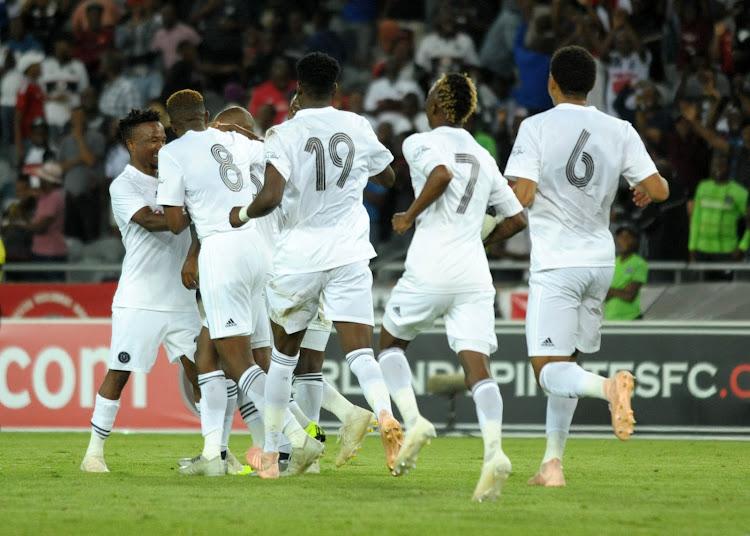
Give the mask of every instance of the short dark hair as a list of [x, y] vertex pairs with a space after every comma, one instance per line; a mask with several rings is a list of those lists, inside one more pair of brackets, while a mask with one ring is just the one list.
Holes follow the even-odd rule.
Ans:
[[321, 52], [313, 52], [308, 54], [298, 61], [296, 65], [298, 83], [304, 88], [307, 93], [316, 98], [322, 98], [333, 95], [334, 90], [334, 86], [340, 71], [340, 66], [337, 60], [328, 55]]
[[585, 48], [578, 46], [568, 46], [558, 49], [553, 55], [550, 66], [550, 72], [564, 95], [585, 98], [593, 88], [596, 80], [596, 66], [594, 58]]
[[151, 109], [147, 109], [143, 110], [139, 109], [131, 109], [131, 111], [123, 118], [119, 122], [118, 127], [120, 136], [123, 142], [127, 142], [128, 140], [132, 139], [133, 133], [138, 126], [145, 123], [160, 122], [160, 115], [158, 111]]

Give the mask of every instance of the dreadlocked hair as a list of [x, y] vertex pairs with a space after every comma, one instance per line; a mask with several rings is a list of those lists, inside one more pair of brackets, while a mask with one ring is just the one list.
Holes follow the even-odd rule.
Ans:
[[197, 119], [202, 119], [203, 114], [205, 114], [205, 109], [204, 100], [202, 94], [194, 90], [189, 89], [185, 89], [173, 93], [166, 102], [167, 112], [171, 121], [178, 125]]
[[477, 104], [477, 93], [476, 88], [470, 77], [466, 74], [452, 73], [446, 73], [436, 82], [435, 86], [438, 103], [446, 118], [451, 124], [463, 124], [473, 112]]
[[139, 109], [132, 109], [124, 118], [119, 121], [118, 126], [119, 134], [122, 141], [126, 142], [132, 138], [133, 133], [138, 126], [145, 123], [160, 122], [160, 115], [158, 111], [151, 109], [147, 109], [143, 110]]

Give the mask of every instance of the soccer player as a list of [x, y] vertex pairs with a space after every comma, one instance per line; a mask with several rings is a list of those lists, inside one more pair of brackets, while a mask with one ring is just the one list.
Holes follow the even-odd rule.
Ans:
[[548, 395], [546, 432], [547, 448], [539, 471], [528, 484], [547, 486], [564, 486], [562, 456], [578, 397], [595, 397], [609, 402], [614, 432], [619, 439], [628, 440], [635, 424], [630, 402], [635, 380], [629, 372], [621, 371], [609, 379], [586, 371], [575, 362], [579, 352], [592, 353], [599, 350], [603, 303], [613, 278], [615, 250], [612, 236], [608, 228], [610, 212], [620, 176], [627, 180], [634, 192], [634, 203], [639, 206], [664, 201], [669, 195], [668, 183], [659, 174], [636, 131], [628, 122], [614, 118], [586, 105], [586, 97], [595, 84], [596, 68], [592, 55], [582, 47], [569, 46], [558, 49], [551, 61], [548, 89], [555, 108], [523, 120], [505, 171], [506, 177], [516, 177], [515, 193], [522, 205], [529, 208], [529, 225], [531, 240], [531, 273], [526, 325], [527, 348], [538, 383]]
[[[166, 103], [171, 125], [178, 138], [160, 151], [160, 182], [157, 198], [165, 207], [169, 229], [178, 234], [188, 225], [182, 213], [184, 207], [190, 212], [200, 244], [199, 264], [201, 292], [210, 336], [231, 378], [262, 413], [266, 375], [254, 361], [251, 350], [251, 336], [258, 340], [269, 340], [268, 326], [263, 298], [263, 290], [268, 269], [268, 258], [255, 224], [239, 230], [230, 226], [225, 214], [240, 200], [245, 200], [256, 185], [254, 179], [262, 162], [261, 146], [238, 134], [207, 127], [208, 116], [202, 95], [194, 90], [182, 90], [173, 94]], [[201, 395], [201, 418], [204, 447], [199, 460], [179, 470], [181, 474], [215, 476], [226, 474], [221, 455], [221, 440], [227, 401], [224, 372], [211, 362], [197, 362]], [[300, 474], [323, 454], [324, 447], [305, 433], [286, 407], [281, 416], [281, 426], [293, 449], [288, 474]], [[278, 465], [275, 471], [260, 476], [278, 477]]]
[[406, 423], [405, 441], [395, 461], [394, 471], [398, 475], [415, 466], [420, 448], [436, 435], [433, 425], [420, 415], [411, 383], [411, 371], [405, 355], [406, 348], [419, 332], [430, 328], [438, 317], [444, 317], [450, 348], [456, 352], [465, 372], [466, 383], [474, 398], [484, 443], [484, 464], [473, 498], [478, 501], [495, 500], [511, 470], [511, 462], [501, 449], [502, 400], [498, 385], [491, 379], [488, 356], [498, 348], [493, 319], [495, 291], [480, 234], [488, 204], [494, 206], [503, 219], [486, 240], [493, 241], [506, 239], [527, 227], [523, 210], [490, 154], [462, 127], [475, 108], [477, 100], [476, 88], [468, 76], [453, 73], [442, 76], [430, 90], [425, 106], [431, 132], [411, 135], [403, 143], [403, 153], [409, 165], [416, 198], [408, 210], [393, 216], [393, 230], [402, 234], [417, 223], [416, 230], [407, 254], [405, 271], [394, 288], [385, 310], [379, 343], [379, 362], [389, 390]]
[[236, 228], [251, 220], [268, 214], [281, 204], [285, 221], [274, 253], [273, 278], [266, 287], [274, 341], [266, 391], [266, 441], [262, 452], [257, 453], [264, 468], [276, 463], [281, 419], [288, 403], [293, 373], [298, 362], [300, 344], [322, 298], [325, 314], [335, 325], [350, 368], [357, 377], [368, 402], [378, 416], [389, 470], [402, 441], [400, 424], [392, 416], [389, 393], [371, 347], [373, 326], [372, 277], [368, 262], [376, 254], [369, 240], [369, 219], [362, 203], [363, 192], [368, 179], [390, 188], [395, 176], [390, 166], [393, 156], [378, 140], [366, 120], [356, 114], [332, 109], [331, 100], [337, 89], [336, 81], [340, 68], [337, 61], [323, 53], [310, 53], [297, 62], [298, 96], [300, 109], [292, 120], [270, 129], [265, 140], [265, 184], [251, 205], [232, 209], [229, 220]]
[[[180, 267], [191, 243], [190, 233], [170, 234], [162, 206], [156, 201], [158, 153], [166, 141], [164, 129], [159, 120], [159, 113], [152, 110], [133, 110], [119, 122], [120, 133], [130, 155], [130, 163], [112, 183], [110, 189], [114, 218], [119, 227], [126, 252], [118, 287], [113, 300], [112, 329], [109, 369], [97, 394], [92, 421], [92, 435], [80, 469], [87, 472], [108, 472], [103, 453], [104, 442], [111, 432], [119, 406], [120, 397], [132, 371], [148, 373], [155, 363], [159, 347], [162, 343], [171, 362], [181, 361], [188, 377], [197, 389], [197, 380], [194, 363], [195, 339], [201, 328], [194, 292], [183, 288], [180, 279]], [[180, 214], [180, 219], [186, 226], [189, 221], [187, 214]]]

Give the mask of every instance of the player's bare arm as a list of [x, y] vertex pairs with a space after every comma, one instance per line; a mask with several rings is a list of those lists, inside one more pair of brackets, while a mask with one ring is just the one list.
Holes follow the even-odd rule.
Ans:
[[394, 185], [395, 181], [395, 174], [393, 170], [389, 164], [383, 171], [376, 175], [369, 178], [369, 182], [379, 185], [386, 188], [390, 188]]
[[669, 196], [669, 186], [667, 181], [658, 173], [654, 173], [636, 186], [631, 189], [634, 191], [633, 198], [633, 202], [639, 207], [645, 206], [652, 202], [660, 203], [666, 200]]
[[406, 212], [395, 214], [392, 219], [393, 228], [397, 233], [402, 234], [412, 227], [417, 217], [433, 203], [444, 193], [453, 177], [452, 171], [444, 165], [440, 165], [433, 169], [428, 178], [422, 191]]
[[170, 230], [167, 224], [167, 217], [163, 214], [157, 214], [152, 211], [151, 208], [146, 206], [137, 211], [132, 217], [131, 220], [150, 232], [157, 232], [168, 231]]
[[528, 207], [533, 203], [537, 188], [537, 183], [529, 179], [518, 177], [514, 188], [514, 192], [517, 198], [523, 207]]
[[192, 242], [181, 270], [181, 276], [183, 285], [188, 289], [192, 290], [199, 288], [198, 277], [198, 257], [200, 250], [200, 242], [193, 226], [190, 227]]
[[215, 121], [207, 125], [211, 128], [226, 132], [234, 132], [240, 134], [244, 136], [252, 141], [259, 141], [263, 143], [264, 139], [258, 136], [252, 131], [247, 129], [242, 126], [237, 124], [225, 123]]
[[286, 183], [286, 179], [281, 174], [272, 164], [267, 163], [265, 170], [265, 181], [263, 187], [251, 204], [245, 207], [235, 207], [230, 211], [229, 218], [230, 223], [234, 228], [241, 227], [245, 223], [251, 219], [265, 216], [270, 213], [281, 204]]
[[168, 229], [174, 234], [180, 234], [190, 225], [191, 221], [190, 215], [183, 211], [183, 206], [164, 206]]
[[528, 224], [527, 218], [524, 212], [522, 211], [512, 216], [506, 218], [501, 221], [484, 241], [486, 245], [496, 242], [505, 240], [524, 230]]

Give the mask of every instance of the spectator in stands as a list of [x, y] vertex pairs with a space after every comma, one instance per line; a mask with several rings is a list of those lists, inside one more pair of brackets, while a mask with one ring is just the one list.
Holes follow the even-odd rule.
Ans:
[[80, 105], [80, 95], [89, 85], [89, 78], [85, 66], [80, 60], [73, 58], [72, 39], [71, 35], [61, 32], [56, 34], [53, 41], [53, 55], [44, 59], [41, 68], [41, 77], [40, 82], [46, 93], [45, 108], [45, 115], [50, 128], [53, 139], [57, 140], [62, 133], [63, 129], [69, 120], [73, 108]]
[[[33, 120], [31, 124], [31, 134], [24, 149], [24, 156], [23, 165], [28, 166], [30, 165], [39, 167], [46, 162], [55, 160], [55, 154], [50, 145], [50, 132], [49, 127], [44, 118], [38, 117]], [[26, 170], [24, 174], [31, 175]]]
[[102, 89], [99, 100], [99, 109], [101, 113], [110, 118], [120, 118], [125, 116], [133, 109], [137, 109], [142, 106], [143, 98], [134, 82], [123, 74], [124, 58], [118, 51], [109, 51], [102, 55], [100, 70], [106, 81]]
[[613, 279], [605, 300], [604, 316], [606, 320], [633, 320], [641, 318], [642, 314], [640, 301], [641, 289], [642, 285], [646, 283], [648, 272], [648, 263], [637, 253], [639, 245], [639, 235], [631, 226], [622, 226], [616, 231], [615, 240], [618, 253], [616, 259]]
[[709, 50], [712, 38], [713, 28], [709, 13], [703, 13], [704, 4], [703, 0], [682, 0], [679, 4], [679, 20], [680, 24], [679, 45], [678, 68], [685, 69], [690, 57], [698, 53], [702, 53]]
[[265, 82], [255, 88], [248, 105], [248, 109], [254, 117], [263, 105], [271, 105], [275, 110], [274, 124], [279, 124], [285, 120], [289, 111], [289, 103], [296, 87], [296, 81], [292, 79], [289, 64], [287, 60], [283, 58], [276, 58], [272, 63], [270, 78]]
[[514, 66], [513, 57], [513, 46], [516, 35], [523, 21], [520, 8], [517, 0], [503, 1], [500, 12], [486, 34], [479, 52], [479, 61], [481, 66], [499, 76], [508, 78], [512, 76]]
[[310, 37], [305, 27], [306, 19], [306, 13], [304, 9], [298, 8], [294, 8], [289, 13], [287, 17], [287, 31], [281, 38], [279, 49], [284, 56], [294, 61], [301, 59], [306, 54], [308, 47], [308, 42]]
[[178, 49], [179, 58], [166, 73], [162, 93], [160, 98], [163, 103], [175, 92], [184, 89], [191, 89], [202, 92], [204, 85], [204, 77], [200, 71], [198, 49], [192, 41], [186, 40], [179, 44]]
[[332, 14], [327, 10], [318, 8], [313, 14], [313, 24], [314, 30], [308, 41], [307, 48], [307, 52], [323, 52], [334, 58], [343, 66], [349, 58], [348, 58], [346, 45], [341, 37], [334, 31], [330, 29], [329, 25]]
[[[634, 125], [639, 133], [649, 151], [660, 156], [665, 156], [664, 143], [665, 134], [673, 128], [669, 110], [661, 104], [661, 95], [658, 89], [652, 82], [643, 80], [635, 88], [635, 104], [636, 108]], [[628, 90], [632, 91], [632, 86], [628, 86]], [[623, 89], [621, 93], [627, 91]]]
[[130, 16], [128, 20], [118, 25], [115, 31], [115, 46], [125, 56], [125, 65], [124, 74], [136, 85], [143, 100], [148, 101], [161, 95], [163, 80], [163, 73], [158, 62], [157, 54], [153, 51], [151, 46], [155, 35], [162, 25], [151, 1], [143, 0], [128, 0], [127, 4], [130, 9]]
[[34, 37], [32, 33], [28, 32], [21, 17], [15, 17], [10, 19], [7, 39], [3, 45], [19, 55], [31, 51], [44, 52], [44, 46]]
[[20, 165], [23, 161], [24, 147], [31, 134], [31, 125], [34, 119], [45, 117], [44, 105], [45, 99], [44, 91], [38, 82], [41, 75], [41, 64], [44, 58], [43, 54], [35, 51], [30, 51], [21, 56], [18, 62], [18, 69], [25, 77], [17, 93], [14, 121], [14, 141], [17, 158], [16, 162]]
[[87, 242], [94, 240], [99, 234], [101, 207], [99, 192], [103, 176], [103, 161], [106, 149], [106, 139], [101, 133], [88, 127], [88, 119], [84, 108], [77, 108], [72, 111], [70, 133], [62, 138], [58, 154], [58, 158], [64, 174], [64, 186], [66, 194], [66, 235]]
[[469, 35], [458, 31], [456, 25], [455, 12], [449, 3], [442, 3], [436, 15], [435, 24], [435, 31], [425, 35], [418, 47], [415, 59], [416, 66], [421, 70], [420, 75], [424, 86], [428, 86], [440, 75], [447, 72], [463, 72], [469, 67], [479, 66], [479, 58], [474, 43]]
[[[613, 28], [602, 45], [601, 58], [607, 70], [607, 85], [606, 96], [607, 114], [618, 116], [614, 106], [615, 100], [619, 92], [628, 85], [635, 87], [641, 80], [647, 80], [652, 59], [651, 54], [643, 45], [628, 21], [625, 9], [617, 9], [614, 14], [612, 22]], [[627, 106], [632, 110], [634, 105]]]
[[39, 42], [45, 45], [49, 45], [52, 41], [52, 36], [58, 33], [64, 26], [70, 14], [71, 2], [54, 1], [46, 0], [26, 0], [23, 5], [21, 11], [25, 25], [32, 33]]
[[99, 111], [99, 94], [95, 87], [90, 86], [81, 93], [81, 107], [85, 112], [88, 123], [87, 128], [97, 131], [104, 135], [107, 131], [108, 119]]
[[666, 155], [678, 178], [686, 188], [688, 197], [692, 199], [698, 184], [702, 178], [707, 176], [709, 167], [710, 151], [704, 140], [695, 133], [693, 128], [694, 118], [690, 112], [691, 108], [687, 107], [685, 112], [678, 116], [674, 123], [674, 130], [666, 133], [665, 140], [665, 149]]
[[[17, 64], [15, 55], [12, 51], [8, 50], [5, 58], [4, 67], [4, 73], [0, 82], [0, 120], [2, 124], [2, 140], [7, 147], [13, 144], [14, 137], [14, 120], [18, 89], [24, 79], [24, 75], [16, 68]], [[2, 156], [7, 157], [4, 150]]]
[[[690, 225], [687, 204], [688, 199], [687, 190], [673, 170], [669, 162], [665, 159], [659, 159], [655, 160], [659, 174], [669, 182], [670, 197], [666, 202], [646, 207], [642, 212], [639, 219], [639, 226], [644, 230], [647, 248], [647, 259], [652, 260], [677, 261], [684, 262], [688, 257], [688, 238]], [[653, 272], [651, 279], [657, 280], [673, 281], [672, 275], [665, 272]]]
[[117, 2], [110, 0], [84, 0], [79, 2], [75, 8], [71, 17], [71, 28], [74, 33], [84, 30], [89, 30], [91, 25], [88, 8], [92, 5], [97, 5], [102, 9], [101, 25], [114, 28], [118, 24], [121, 14], [121, 8], [120, 6], [124, 4], [124, 0], [117, 0]]
[[[3, 212], [2, 233], [6, 248], [6, 258], [8, 262], [28, 262], [32, 260], [32, 253], [31, 249], [33, 234], [25, 227], [25, 223], [32, 220], [36, 206], [36, 197], [30, 183], [29, 176], [21, 176], [16, 182], [16, 199], [11, 202]], [[7, 281], [17, 281], [25, 278], [26, 274], [15, 272], [10, 272], [6, 274]]]
[[487, 132], [486, 125], [483, 124], [481, 114], [475, 111], [467, 120], [464, 128], [472, 135], [479, 145], [488, 151], [493, 158], [497, 160], [498, 154], [496, 142], [491, 135]]
[[178, 47], [184, 42], [190, 42], [197, 47], [201, 43], [202, 39], [195, 29], [179, 20], [177, 16], [177, 10], [173, 4], [167, 3], [161, 8], [162, 27], [157, 30], [153, 37], [151, 44], [152, 50], [161, 54], [162, 62], [164, 70], [168, 71], [180, 58]]
[[249, 16], [252, 3], [245, 0], [196, 0], [190, 19], [190, 23], [196, 25], [203, 37], [201, 44], [201, 60], [208, 65], [213, 65], [218, 67], [217, 73], [207, 81], [213, 89], [220, 90], [227, 82], [232, 80], [238, 71], [238, 65], [242, 58], [242, 50], [244, 30], [249, 20]]
[[390, 56], [385, 61], [382, 75], [377, 79], [371, 82], [364, 97], [364, 109], [370, 114], [377, 117], [383, 112], [401, 112], [403, 100], [407, 94], [412, 93], [417, 94], [419, 103], [424, 101], [424, 94], [416, 82], [412, 80], [403, 80], [398, 78], [399, 72], [399, 65], [397, 60], [394, 56]]
[[[61, 189], [62, 181], [62, 169], [57, 163], [49, 162], [44, 164], [38, 172], [38, 176], [41, 181], [41, 186], [32, 220], [19, 226], [33, 234], [32, 245], [32, 259], [36, 262], [46, 263], [65, 262], [67, 258], [67, 247], [63, 233], [65, 218], [65, 200]], [[64, 272], [43, 272], [36, 274], [37, 278], [50, 281], [64, 279]]]
[[[713, 159], [711, 177], [700, 182], [696, 191], [690, 228], [689, 247], [690, 260], [704, 262], [721, 262], [740, 261], [744, 256], [750, 244], [750, 211], [748, 205], [748, 190], [735, 182], [729, 181], [728, 174], [729, 170], [728, 157], [720, 152], [716, 152]], [[708, 279], [731, 279], [731, 274], [706, 273]], [[745, 220], [745, 233], [740, 240], [738, 234], [738, 226]]]
[[105, 25], [103, 18], [105, 9], [102, 3], [96, 2], [87, 3], [85, 10], [86, 24], [77, 27], [74, 20], [75, 41], [74, 54], [86, 67], [90, 78], [94, 79], [98, 76], [99, 64], [102, 54], [114, 47], [114, 28], [110, 25]]
[[552, 102], [549, 96], [547, 88], [550, 61], [555, 47], [551, 16], [545, 5], [533, 11], [523, 10], [524, 23], [520, 26], [514, 41], [513, 54], [518, 73], [518, 86], [514, 88], [513, 95], [517, 104], [527, 110], [530, 115], [543, 111], [552, 107]]

